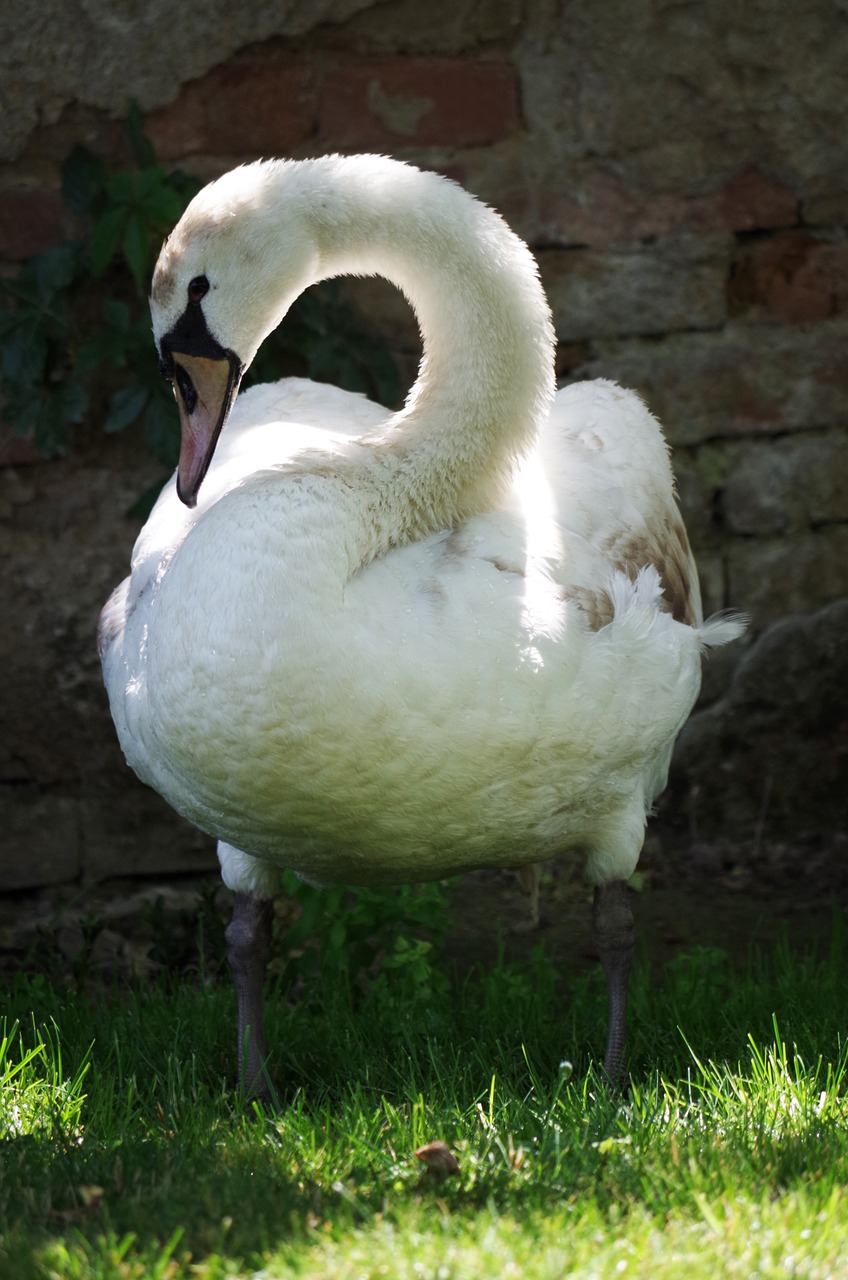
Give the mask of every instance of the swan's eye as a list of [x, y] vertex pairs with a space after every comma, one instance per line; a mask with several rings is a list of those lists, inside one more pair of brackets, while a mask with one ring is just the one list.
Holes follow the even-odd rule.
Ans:
[[186, 412], [190, 415], [193, 411], [197, 403], [198, 396], [191, 378], [181, 365], [175, 363], [174, 372], [174, 378], [185, 406]]
[[208, 279], [205, 275], [201, 275], [192, 279], [189, 283], [187, 291], [190, 302], [198, 302], [208, 293], [210, 285]]

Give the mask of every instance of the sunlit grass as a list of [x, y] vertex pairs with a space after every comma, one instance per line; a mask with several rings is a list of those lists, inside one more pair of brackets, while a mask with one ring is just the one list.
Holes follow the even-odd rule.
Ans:
[[[696, 952], [668, 966], [659, 989], [642, 965], [633, 984], [633, 1088], [625, 1100], [606, 1091], [593, 1062], [603, 1041], [604, 993], [596, 977], [560, 987], [546, 956], [449, 985], [441, 973], [386, 971], [365, 996], [336, 982], [294, 1008], [274, 998], [268, 1027], [287, 1108], [281, 1116], [265, 1116], [233, 1089], [232, 998], [227, 987], [181, 984], [82, 996], [21, 976], [7, 993], [0, 1069], [0, 1273], [4, 1280], [268, 1277], [412, 1277], [710, 1276], [840, 1276], [848, 1248], [848, 1119], [845, 1089], [848, 1055], [841, 1037], [845, 968], [839, 935], [828, 955], [795, 957], [785, 948], [736, 972], [719, 952]], [[436, 1138], [448, 1144], [460, 1163], [460, 1176], [436, 1179], [415, 1157], [416, 1148]]]
[[87, 1055], [83, 1055], [70, 1076], [66, 1075], [62, 1058], [61, 1039], [55, 1024], [37, 1026], [31, 1017], [31, 1034], [26, 1047], [17, 1021], [3, 1023], [0, 1033], [0, 1139], [28, 1136], [60, 1137], [67, 1142], [79, 1133], [80, 1117], [85, 1097], [82, 1088], [88, 1065]]

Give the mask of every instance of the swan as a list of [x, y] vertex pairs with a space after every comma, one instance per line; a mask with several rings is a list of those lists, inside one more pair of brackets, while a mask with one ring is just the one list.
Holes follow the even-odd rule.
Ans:
[[[624, 1075], [626, 994], [635, 930], [626, 886], [641, 853], [647, 811], [665, 784], [672, 745], [697, 696], [702, 652], [741, 633], [737, 619], [703, 620], [697, 574], [675, 498], [667, 447], [658, 424], [635, 394], [603, 380], [555, 389], [552, 322], [533, 257], [500, 216], [450, 180], [382, 156], [329, 157], [249, 163], [212, 182], [195, 197], [161, 250], [150, 291], [153, 333], [163, 375], [172, 380], [181, 421], [180, 462], [135, 543], [129, 577], [113, 592], [100, 617], [99, 646], [113, 720], [129, 766], [186, 818], [217, 839], [223, 880], [235, 896], [226, 942], [237, 995], [240, 1080], [257, 1095], [270, 1096], [261, 991], [281, 867], [319, 883], [387, 884], [441, 878], [476, 867], [528, 868], [567, 848], [582, 850], [594, 892], [593, 931], [609, 991], [605, 1075], [615, 1083]], [[296, 378], [237, 394], [243, 371], [299, 294], [317, 281], [346, 274], [383, 276], [400, 288], [414, 309], [424, 342], [419, 375], [401, 411], [391, 414], [363, 397]]]

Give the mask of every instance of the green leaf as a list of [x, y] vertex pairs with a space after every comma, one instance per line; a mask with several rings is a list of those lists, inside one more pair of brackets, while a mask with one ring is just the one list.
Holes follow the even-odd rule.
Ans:
[[175, 467], [179, 457], [180, 439], [179, 417], [172, 393], [162, 383], [153, 393], [144, 414], [145, 437], [148, 447], [154, 456], [165, 465], [171, 468]]
[[77, 273], [78, 254], [76, 244], [59, 244], [32, 259], [32, 265], [41, 298], [46, 301], [54, 297], [72, 283]]
[[126, 364], [126, 335], [119, 329], [106, 328], [95, 332], [82, 342], [76, 354], [75, 368], [78, 375], [85, 375], [96, 371], [101, 366], [122, 367]]
[[130, 329], [131, 315], [129, 306], [122, 300], [109, 298], [104, 302], [102, 313], [104, 321], [112, 328], [125, 333]]
[[353, 392], [366, 392], [367, 384], [359, 368], [342, 343], [323, 343], [315, 346], [310, 354], [309, 365], [309, 374], [317, 380], [334, 383], [344, 389]]
[[141, 169], [155, 164], [155, 153], [152, 145], [144, 132], [143, 114], [136, 100], [132, 100], [125, 123], [125, 131], [132, 148], [136, 162]]
[[138, 214], [132, 214], [127, 223], [124, 233], [122, 244], [122, 251], [134, 277], [139, 293], [143, 293], [149, 266], [149, 236]]
[[185, 206], [184, 202], [180, 197], [166, 182], [163, 175], [158, 171], [161, 176], [161, 180], [150, 186], [142, 201], [142, 207], [149, 227], [166, 235], [180, 218]]
[[109, 175], [106, 184], [106, 193], [111, 204], [117, 206], [121, 205], [128, 206], [134, 205], [136, 200], [136, 175], [125, 171], [119, 171]]
[[328, 932], [327, 939], [330, 948], [336, 950], [341, 949], [344, 945], [346, 937], [347, 931], [344, 920], [338, 919], [333, 922]]
[[4, 339], [8, 335], [12, 333], [19, 327], [20, 321], [20, 317], [19, 312], [11, 309], [0, 309], [0, 339]]
[[175, 193], [180, 203], [180, 213], [201, 188], [203, 184], [199, 179], [180, 170], [173, 170], [168, 174], [167, 179], [169, 186]]
[[146, 521], [150, 514], [160, 494], [166, 480], [159, 480], [144, 490], [126, 513], [128, 517]]
[[65, 421], [76, 424], [80, 422], [88, 411], [89, 399], [86, 389], [77, 381], [70, 379], [60, 385], [55, 397]]
[[[31, 262], [27, 262], [17, 277], [9, 278], [0, 278], [0, 290], [17, 301], [36, 307], [40, 306], [39, 292]], [[12, 314], [19, 315], [21, 311], [17, 311]]]
[[44, 379], [48, 355], [48, 344], [44, 335], [32, 326], [26, 329], [22, 327], [9, 335], [3, 345], [2, 354], [2, 372], [5, 379], [20, 386], [38, 383]]
[[109, 207], [96, 224], [91, 239], [90, 247], [92, 267], [95, 277], [102, 276], [116, 252], [122, 236], [128, 215], [125, 207]]
[[56, 454], [63, 455], [67, 453], [70, 442], [70, 434], [60, 404], [52, 397], [46, 394], [42, 397], [34, 427], [33, 437], [35, 445], [43, 456], [50, 457]]
[[107, 416], [103, 424], [103, 430], [107, 433], [115, 433], [122, 430], [138, 418], [150, 398], [150, 394], [147, 388], [143, 386], [132, 385], [121, 389], [112, 396]]
[[84, 387], [72, 380], [47, 389], [43, 386], [33, 390], [29, 395], [17, 397], [6, 406], [3, 415], [17, 433], [29, 436], [44, 457], [67, 453], [70, 442], [69, 425], [80, 422], [88, 409], [88, 397]]
[[72, 151], [64, 163], [62, 173], [62, 188], [64, 199], [73, 212], [89, 218], [93, 218], [102, 199], [105, 179], [105, 168], [102, 160], [86, 148], [78, 145]]
[[16, 388], [7, 396], [3, 409], [3, 420], [12, 430], [14, 435], [25, 438], [34, 436], [34, 425], [39, 415], [44, 390], [40, 387], [23, 386]]

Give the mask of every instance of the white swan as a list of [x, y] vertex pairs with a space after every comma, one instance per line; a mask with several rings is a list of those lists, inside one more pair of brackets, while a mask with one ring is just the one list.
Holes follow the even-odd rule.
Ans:
[[[637, 865], [648, 807], [665, 784], [671, 747], [699, 691], [701, 650], [739, 634], [738, 621], [702, 621], [698, 586], [660, 428], [636, 396], [604, 381], [574, 386], [554, 395], [552, 328], [533, 258], [499, 216], [445, 179], [389, 159], [364, 156], [258, 163], [235, 170], [200, 191], [162, 250], [152, 288], [153, 330], [164, 373], [173, 378], [182, 424], [181, 460], [136, 543], [131, 572], [101, 614], [100, 646], [112, 713], [129, 765], [179, 812], [218, 839], [223, 878], [236, 897], [228, 944], [239, 1004], [239, 1044], [249, 1043], [243, 1071], [251, 1088], [268, 1091], [260, 994], [279, 868], [288, 866], [317, 882], [388, 883], [436, 878], [469, 868], [528, 865], [572, 846], [584, 850], [595, 893], [594, 929], [611, 996], [607, 1075], [622, 1075], [626, 988], [634, 931], [624, 883]], [[419, 376], [402, 411], [391, 415], [363, 398], [297, 379], [255, 389], [234, 400], [243, 369], [301, 291], [320, 279], [349, 273], [383, 275], [402, 289], [416, 311], [425, 345]]]

